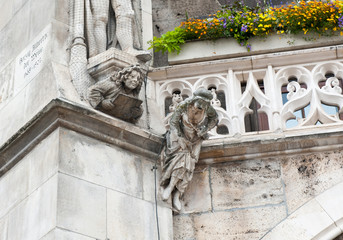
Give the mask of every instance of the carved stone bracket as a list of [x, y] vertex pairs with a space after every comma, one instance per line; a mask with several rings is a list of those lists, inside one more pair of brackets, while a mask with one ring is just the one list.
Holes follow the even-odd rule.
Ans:
[[139, 64], [142, 69], [146, 72], [148, 71], [148, 66], [146, 66], [144, 62], [138, 59], [134, 56], [130, 54], [115, 48], [110, 48], [104, 52], [97, 55], [88, 59], [88, 63], [87, 68], [88, 72], [91, 76], [96, 82], [108, 79], [116, 73], [126, 67], [133, 65]]

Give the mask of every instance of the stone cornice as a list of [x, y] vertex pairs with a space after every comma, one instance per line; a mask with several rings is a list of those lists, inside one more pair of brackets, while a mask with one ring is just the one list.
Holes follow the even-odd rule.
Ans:
[[242, 136], [238, 138], [225, 138], [208, 140], [203, 143], [199, 161], [200, 164], [212, 164], [232, 161], [236, 161], [257, 159], [279, 157], [302, 154], [306, 154], [319, 152], [343, 150], [343, 124], [339, 123], [340, 124], [330, 124], [318, 126], [311, 126], [304, 129], [300, 129], [279, 133], [274, 133], [256, 134], [252, 136]]
[[[0, 177], [4, 174], [16, 164], [40, 142], [53, 131], [59, 127], [69, 129], [102, 141], [111, 144], [116, 145], [133, 153], [138, 154], [154, 161], [157, 159], [161, 147], [162, 137], [151, 133], [134, 125], [108, 116], [100, 112], [85, 106], [63, 99], [54, 99], [0, 148]], [[306, 129], [279, 133], [268, 132], [261, 134], [246, 135], [238, 137], [228, 137], [208, 140], [203, 143], [202, 149], [199, 160], [199, 164], [210, 164], [253, 159], [280, 157], [290, 155], [339, 150], [343, 149], [343, 124], [329, 124], [327, 125], [308, 127]]]
[[87, 107], [64, 99], [54, 99], [12, 137], [6, 143], [0, 147], [0, 177], [17, 163], [40, 142], [53, 131], [60, 126], [100, 140], [104, 142], [116, 145], [131, 152], [147, 157], [149, 159], [154, 160], [158, 157], [158, 153], [162, 142], [162, 138], [138, 127], [132, 124], [113, 118], [93, 109]]

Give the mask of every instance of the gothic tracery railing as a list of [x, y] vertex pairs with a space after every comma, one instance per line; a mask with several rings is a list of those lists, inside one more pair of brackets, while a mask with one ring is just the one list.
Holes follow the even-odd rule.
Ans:
[[305, 126], [343, 122], [343, 97], [342, 93], [343, 83], [343, 65], [339, 60], [319, 63], [274, 68], [270, 65], [265, 69], [245, 71], [234, 71], [230, 69], [225, 73], [198, 76], [181, 79], [171, 79], [160, 81], [156, 84], [157, 100], [163, 113], [167, 115], [166, 110], [172, 102], [165, 99], [171, 99], [175, 93], [184, 98], [191, 95], [196, 89], [201, 88], [211, 89], [215, 97], [213, 104], [219, 115], [218, 127], [211, 132], [212, 135], [229, 135], [244, 134], [248, 132], [273, 131], [282, 131], [289, 129], [301, 128]]

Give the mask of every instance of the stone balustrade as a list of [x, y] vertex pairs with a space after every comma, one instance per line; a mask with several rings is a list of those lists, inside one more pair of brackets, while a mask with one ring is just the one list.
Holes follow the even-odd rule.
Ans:
[[318, 48], [261, 55], [231, 59], [210, 61], [199, 63], [191, 63], [156, 69], [151, 72], [150, 77], [155, 83], [156, 98], [162, 117], [167, 115], [169, 106], [172, 102], [173, 93], [181, 95], [184, 99], [198, 88], [212, 89], [216, 99], [213, 104], [219, 115], [218, 127], [211, 132], [212, 138], [231, 136], [237, 136], [255, 133], [281, 132], [295, 130], [317, 125], [341, 124], [343, 119], [343, 97], [342, 93], [343, 83], [343, 70], [342, 57], [340, 52], [341, 46]]

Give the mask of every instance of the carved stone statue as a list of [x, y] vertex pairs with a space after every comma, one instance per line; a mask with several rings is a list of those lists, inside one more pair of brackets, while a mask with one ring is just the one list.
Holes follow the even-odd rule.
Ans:
[[216, 89], [214, 88], [213, 88], [210, 90], [213, 96], [213, 99], [211, 101], [211, 105], [214, 107], [219, 107], [221, 106], [221, 102], [220, 101], [217, 97]]
[[162, 194], [162, 198], [165, 202], [172, 194], [172, 199], [174, 211], [181, 211], [181, 198], [185, 190], [192, 178], [195, 166], [198, 160], [203, 140], [208, 138], [207, 132], [217, 125], [218, 120], [218, 116], [215, 110], [211, 105], [212, 95], [210, 91], [204, 89], [200, 89], [194, 92], [194, 96], [185, 100], [178, 104], [170, 119], [170, 128], [166, 134], [166, 145], [161, 155], [162, 176], [161, 180]]
[[137, 98], [143, 83], [145, 72], [139, 66], [135, 65], [130, 67], [125, 68], [121, 71], [120, 71], [108, 80], [100, 81], [95, 84], [88, 89], [88, 99], [91, 106], [99, 110], [111, 115], [122, 119], [131, 122], [135, 122], [142, 114], [142, 110], [141, 106], [142, 101]]
[[[147, 61], [151, 59], [150, 53], [145, 51], [141, 51], [134, 49], [135, 36], [134, 31], [135, 14], [132, 5], [131, 0], [86, 0], [86, 35], [89, 51], [89, 58], [105, 51], [109, 45], [115, 47], [117, 40], [122, 50], [134, 56], [143, 61]], [[112, 10], [114, 11], [115, 17], [115, 22], [109, 21]]]
[[182, 102], [183, 98], [182, 98], [181, 94], [177, 93], [173, 93], [172, 102], [172, 103], [169, 107], [169, 111], [172, 112], [174, 112], [179, 103]]

